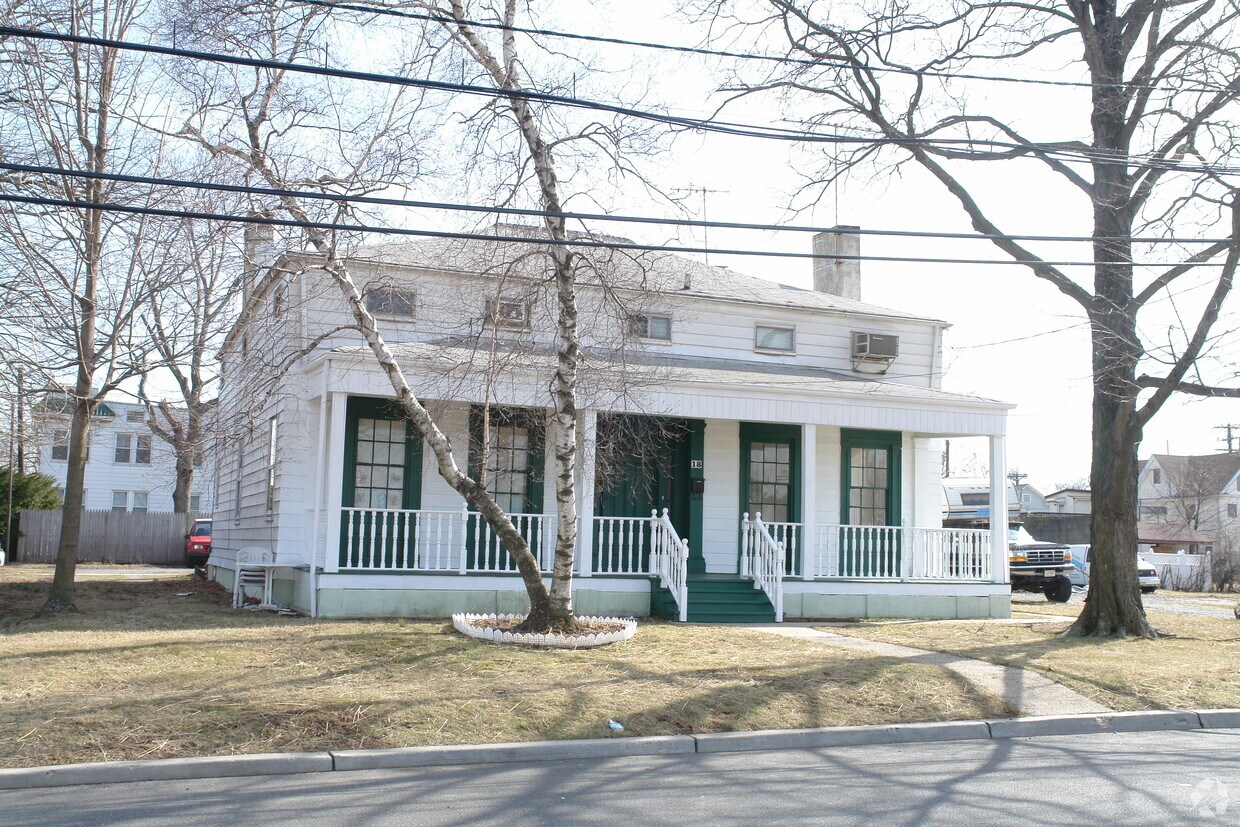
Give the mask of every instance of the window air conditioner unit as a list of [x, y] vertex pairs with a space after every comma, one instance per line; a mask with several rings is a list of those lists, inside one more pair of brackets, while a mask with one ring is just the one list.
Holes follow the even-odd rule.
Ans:
[[899, 353], [899, 337], [894, 335], [863, 332], [852, 332], [852, 362], [854, 371], [884, 374]]

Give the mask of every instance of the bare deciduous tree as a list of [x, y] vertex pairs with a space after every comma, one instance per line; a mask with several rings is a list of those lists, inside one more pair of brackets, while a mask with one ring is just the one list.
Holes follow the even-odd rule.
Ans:
[[[1240, 198], [1221, 172], [1234, 163], [1240, 129], [1235, 109], [1240, 95], [1240, 56], [1235, 37], [1240, 5], [1232, 1], [1178, 0], [995, 2], [953, 0], [913, 5], [882, 0], [851, 5], [806, 0], [708, 1], [710, 11], [749, 23], [770, 42], [783, 41], [792, 60], [758, 78], [740, 78], [731, 90], [739, 96], [775, 91], [810, 127], [853, 132], [865, 141], [826, 145], [810, 189], [831, 187], [849, 172], [894, 156], [896, 166], [911, 161], [924, 170], [963, 211], [976, 231], [1081, 307], [1091, 325], [1093, 377], [1092, 534], [1095, 561], [1085, 608], [1071, 634], [1154, 636], [1141, 605], [1136, 572], [1136, 450], [1146, 425], [1176, 391], [1216, 397], [1240, 395], [1239, 391], [1188, 378], [1211, 343], [1240, 259]], [[1048, 190], [1088, 210], [1093, 267], [1093, 286], [1084, 284], [1004, 226], [1003, 204], [967, 177], [980, 167], [993, 176], [1013, 164], [1046, 172]], [[1076, 59], [1088, 89], [1063, 90], [1060, 119], [1019, 126], [1019, 107], [1000, 105], [1020, 99], [969, 95], [970, 74], [1022, 76], [1045, 55], [1051, 66]], [[1207, 264], [1214, 266], [1210, 292], [1158, 376], [1148, 374], [1160, 352], [1141, 341], [1137, 314]], [[1229, 239], [1193, 249], [1171, 244], [1141, 245], [1138, 236], [1199, 237], [1205, 227]], [[1154, 273], [1133, 265], [1151, 252], [1175, 256], [1179, 263]], [[1054, 135], [1081, 125], [1086, 134]]]
[[[3, 335], [10, 360], [24, 364], [30, 383], [41, 382], [71, 407], [71, 418], [63, 521], [54, 580], [43, 611], [74, 611], [73, 587], [90, 419], [101, 399], [146, 369], [146, 343], [138, 333], [137, 316], [151, 289], [141, 263], [150, 252], [156, 220], [117, 214], [87, 206], [60, 208], [10, 202], [0, 209], [0, 255], [14, 282]], [[145, 173], [159, 166], [160, 145], [137, 134], [127, 117], [141, 106], [143, 62], [137, 57], [110, 48], [11, 37], [0, 43], [8, 82], [0, 107], [1, 151], [10, 163], [49, 166], [95, 173]], [[11, 21], [124, 40], [144, 10], [143, 0], [33, 0], [11, 9]], [[152, 190], [131, 183], [28, 173], [11, 173], [0, 184], [5, 195], [61, 199], [88, 205], [112, 201], [140, 205], [153, 203]]]

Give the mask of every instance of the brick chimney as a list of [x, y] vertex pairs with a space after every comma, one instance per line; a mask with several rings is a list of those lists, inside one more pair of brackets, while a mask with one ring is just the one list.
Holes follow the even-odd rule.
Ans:
[[815, 290], [853, 300], [861, 300], [861, 261], [856, 257], [860, 255], [860, 240], [859, 227], [842, 225], [817, 234], [813, 238], [813, 254], [820, 256], [850, 256], [855, 258], [838, 259], [834, 258], [814, 258], [813, 263], [813, 282]]

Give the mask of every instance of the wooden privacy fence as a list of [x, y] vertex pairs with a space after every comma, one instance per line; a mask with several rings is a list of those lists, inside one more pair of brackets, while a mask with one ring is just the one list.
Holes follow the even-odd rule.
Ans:
[[[138, 513], [103, 510], [85, 510], [82, 514], [79, 542], [78, 561], [124, 564], [182, 564], [184, 559], [184, 538], [188, 523], [187, 515], [167, 512]], [[54, 563], [61, 530], [62, 510], [27, 511], [20, 513], [20, 536], [16, 560], [34, 563]]]

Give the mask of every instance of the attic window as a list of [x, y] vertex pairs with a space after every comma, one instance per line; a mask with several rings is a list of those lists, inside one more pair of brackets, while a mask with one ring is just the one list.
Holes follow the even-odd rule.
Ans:
[[530, 307], [527, 302], [506, 300], [488, 300], [486, 307], [486, 316], [488, 322], [500, 328], [524, 330], [529, 328]]
[[1152, 482], [1157, 485], [1161, 483], [1161, 470], [1158, 468], [1154, 468], [1152, 471]]
[[792, 352], [795, 348], [795, 328], [765, 325], [760, 324], [755, 326], [755, 350], [766, 351]]
[[672, 318], [668, 315], [646, 314], [629, 314], [628, 321], [628, 331], [630, 335], [643, 339], [662, 341], [671, 341]]
[[383, 286], [368, 286], [364, 292], [363, 299], [365, 306], [373, 315], [400, 318], [411, 318], [415, 316], [416, 300], [416, 295], [415, 291]]
[[126, 413], [126, 421], [130, 423], [142, 423], [145, 419], [144, 411], [140, 410], [131, 410]]

